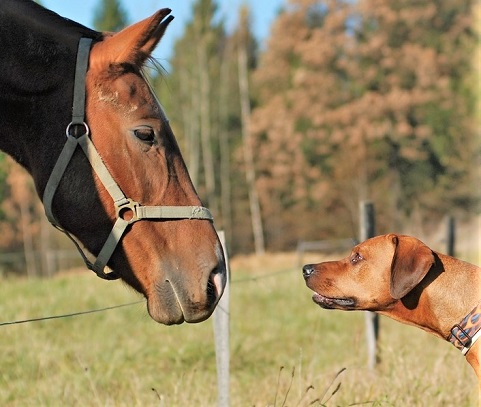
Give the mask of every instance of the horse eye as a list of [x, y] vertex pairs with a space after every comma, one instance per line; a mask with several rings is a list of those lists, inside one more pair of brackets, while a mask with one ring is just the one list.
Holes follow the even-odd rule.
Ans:
[[136, 137], [143, 142], [153, 144], [155, 140], [155, 133], [153, 129], [148, 127], [143, 127], [145, 128], [140, 128], [133, 130], [133, 132], [135, 136]]

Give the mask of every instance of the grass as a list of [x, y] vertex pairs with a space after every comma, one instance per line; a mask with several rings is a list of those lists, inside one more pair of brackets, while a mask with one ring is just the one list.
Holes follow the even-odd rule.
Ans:
[[[376, 371], [367, 370], [363, 313], [322, 310], [313, 304], [292, 255], [271, 255], [261, 258], [240, 258], [232, 260], [231, 314], [231, 406], [281, 407], [328, 406], [474, 406], [478, 400], [474, 372], [454, 347], [417, 329], [381, 317], [381, 364]], [[149, 319], [143, 303], [129, 307], [71, 318], [0, 327], [0, 340], [3, 353], [0, 363], [0, 406], [217, 406], [215, 354], [212, 322], [168, 327], [158, 325]], [[96, 308], [135, 301], [140, 297], [118, 282], [105, 282], [86, 272], [65, 274], [49, 280], [3, 279], [0, 286], [0, 320], [6, 321]]]

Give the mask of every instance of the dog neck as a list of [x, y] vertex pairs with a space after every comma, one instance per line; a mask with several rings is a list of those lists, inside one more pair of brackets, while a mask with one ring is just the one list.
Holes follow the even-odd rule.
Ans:
[[452, 328], [457, 325], [461, 325], [464, 319], [480, 303], [481, 299], [481, 268], [443, 254], [435, 253], [435, 263], [427, 275], [413, 290], [400, 300], [395, 303], [391, 308], [382, 313], [401, 322], [416, 326], [445, 340], [449, 338]]

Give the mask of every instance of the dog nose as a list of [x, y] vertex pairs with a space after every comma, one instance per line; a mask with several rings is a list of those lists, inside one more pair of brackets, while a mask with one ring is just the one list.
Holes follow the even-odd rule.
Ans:
[[312, 275], [315, 271], [314, 265], [312, 264], [308, 264], [303, 267], [303, 277], [306, 279]]

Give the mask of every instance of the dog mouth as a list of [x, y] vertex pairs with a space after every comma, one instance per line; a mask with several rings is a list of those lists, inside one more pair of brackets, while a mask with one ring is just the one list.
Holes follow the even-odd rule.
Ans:
[[354, 299], [350, 298], [332, 298], [324, 296], [316, 292], [312, 297], [313, 301], [317, 304], [323, 308], [328, 309], [354, 309], [356, 303]]

